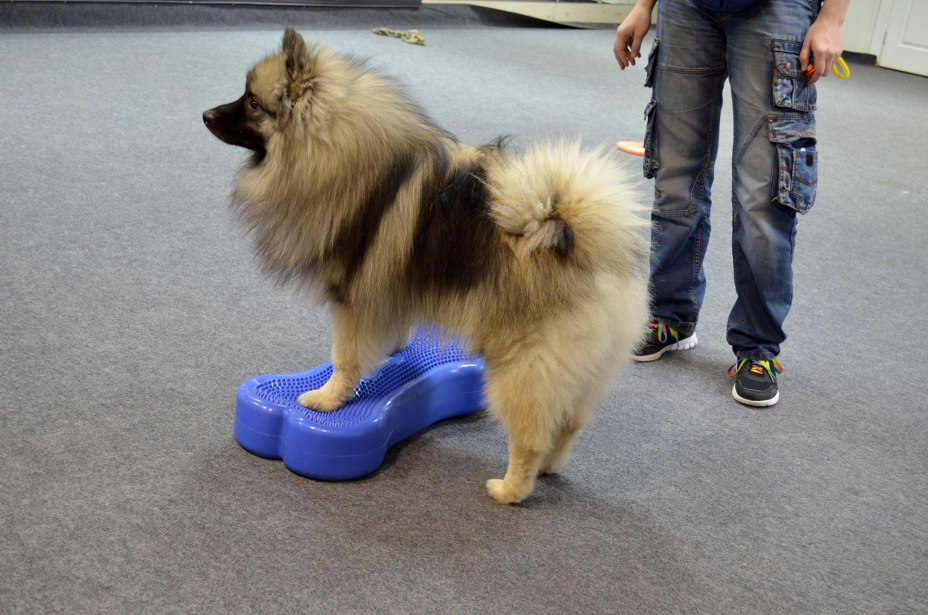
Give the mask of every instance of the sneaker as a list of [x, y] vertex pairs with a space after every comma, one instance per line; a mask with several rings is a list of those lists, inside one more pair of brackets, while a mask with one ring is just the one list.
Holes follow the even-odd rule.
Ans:
[[733, 398], [743, 404], [755, 407], [768, 407], [777, 403], [779, 398], [777, 380], [777, 375], [783, 372], [782, 366], [776, 359], [759, 361], [748, 359], [741, 359], [728, 370], [729, 377], [735, 381], [732, 391]]
[[649, 329], [644, 344], [636, 350], [634, 358], [636, 362], [648, 362], [658, 360], [665, 352], [692, 349], [697, 343], [697, 336], [693, 334], [682, 339], [678, 331], [666, 325], [653, 320], [649, 325]]

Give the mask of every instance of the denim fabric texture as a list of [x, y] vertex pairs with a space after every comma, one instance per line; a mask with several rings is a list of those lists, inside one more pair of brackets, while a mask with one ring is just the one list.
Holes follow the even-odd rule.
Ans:
[[703, 262], [710, 235], [711, 192], [718, 149], [723, 85], [730, 80], [734, 121], [732, 204], [734, 278], [738, 297], [728, 317], [727, 339], [737, 357], [760, 360], [776, 358], [786, 335], [782, 327], [792, 301], [792, 266], [798, 213], [806, 213], [815, 201], [818, 159], [814, 115], [816, 92], [803, 73], [798, 61], [803, 39], [817, 12], [817, 0], [769, 0], [742, 12], [719, 12], [703, 9], [695, 0], [661, 0], [658, 4], [657, 36], [648, 60], [646, 85], [652, 88], [652, 99], [645, 111], [646, 122], [644, 175], [655, 179], [651, 279], [654, 318], [689, 336], [696, 327], [706, 288]]

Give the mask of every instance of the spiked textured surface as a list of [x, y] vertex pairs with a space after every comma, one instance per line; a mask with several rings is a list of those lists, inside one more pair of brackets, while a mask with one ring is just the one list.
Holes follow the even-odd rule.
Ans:
[[303, 373], [258, 376], [247, 381], [239, 388], [236, 402], [235, 436], [241, 446], [259, 456], [282, 460], [288, 468], [301, 475], [325, 480], [348, 480], [363, 477], [379, 468], [391, 447], [439, 421], [479, 411], [483, 406], [483, 367], [481, 359], [469, 356], [455, 343], [445, 344], [439, 336], [420, 330], [408, 346], [394, 355], [359, 384], [353, 397], [340, 409], [327, 413], [305, 408], [296, 401], [302, 393], [323, 386], [332, 372], [332, 363], [326, 363]]

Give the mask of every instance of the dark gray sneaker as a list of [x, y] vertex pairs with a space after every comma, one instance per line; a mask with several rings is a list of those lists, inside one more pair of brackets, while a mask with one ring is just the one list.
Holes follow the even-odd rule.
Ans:
[[741, 359], [728, 370], [729, 377], [734, 380], [732, 394], [735, 400], [743, 404], [755, 407], [769, 407], [777, 403], [779, 398], [777, 376], [783, 372], [782, 366], [776, 359], [759, 361], [748, 359]]
[[650, 362], [661, 358], [665, 352], [691, 349], [698, 343], [695, 333], [682, 339], [678, 331], [664, 324], [652, 320], [649, 324], [648, 333], [642, 345], [636, 350], [634, 358], [636, 362]]

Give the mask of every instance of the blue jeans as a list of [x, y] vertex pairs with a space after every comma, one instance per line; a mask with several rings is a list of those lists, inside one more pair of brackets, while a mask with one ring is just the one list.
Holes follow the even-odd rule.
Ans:
[[798, 58], [806, 31], [816, 16], [817, 0], [769, 0], [748, 11], [724, 13], [705, 10], [691, 0], [659, 0], [657, 37], [649, 56], [646, 85], [653, 87], [652, 99], [646, 110], [644, 176], [655, 178], [651, 279], [654, 318], [689, 336], [695, 329], [707, 285], [702, 265], [710, 233], [711, 190], [718, 147], [723, 84], [730, 79], [734, 120], [732, 185], [733, 259], [737, 300], [728, 318], [727, 339], [737, 357], [761, 360], [776, 357], [786, 336], [782, 327], [792, 301], [792, 262], [798, 213], [806, 213], [815, 200], [817, 161], [814, 115], [816, 92], [802, 73]]

